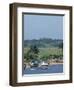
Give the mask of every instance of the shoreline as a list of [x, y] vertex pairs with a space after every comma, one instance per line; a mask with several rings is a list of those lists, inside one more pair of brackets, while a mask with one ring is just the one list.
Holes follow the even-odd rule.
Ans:
[[57, 65], [62, 64], [64, 63], [51, 63], [48, 65]]
[[[63, 63], [51, 63], [49, 64], [48, 64], [47, 68], [48, 66], [57, 65], [63, 65]], [[26, 65], [26, 68], [30, 68], [30, 65]], [[38, 67], [40, 67], [39, 65]]]

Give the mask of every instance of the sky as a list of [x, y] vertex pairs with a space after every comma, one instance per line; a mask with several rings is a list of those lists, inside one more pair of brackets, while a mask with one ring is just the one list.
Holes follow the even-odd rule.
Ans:
[[44, 38], [59, 39], [63, 39], [63, 16], [49, 15], [33, 15], [29, 14], [31, 15], [25, 14], [24, 15], [24, 40], [28, 40], [37, 39]]

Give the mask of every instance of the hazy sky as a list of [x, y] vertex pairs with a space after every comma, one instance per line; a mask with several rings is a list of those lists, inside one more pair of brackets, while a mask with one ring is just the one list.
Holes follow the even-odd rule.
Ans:
[[38, 39], [42, 38], [46, 38], [59, 39], [63, 39], [63, 16], [54, 16], [48, 15], [50, 16], [46, 15], [47, 16], [43, 15], [24, 15], [24, 40]]

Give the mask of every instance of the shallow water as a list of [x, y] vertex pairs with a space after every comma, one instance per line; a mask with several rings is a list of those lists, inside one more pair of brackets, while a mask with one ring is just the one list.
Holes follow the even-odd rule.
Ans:
[[53, 65], [45, 67], [46, 68], [42, 67], [39, 67], [27, 68], [24, 70], [24, 74], [39, 74], [43, 73], [41, 74], [46, 73], [62, 73], [63, 71], [63, 64], [58, 64], [60, 65], [56, 64], [58, 65]]

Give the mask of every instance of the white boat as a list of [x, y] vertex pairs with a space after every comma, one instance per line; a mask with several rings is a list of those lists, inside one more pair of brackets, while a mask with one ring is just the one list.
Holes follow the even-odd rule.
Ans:
[[48, 66], [48, 63], [47, 63], [43, 61], [43, 62], [40, 63], [40, 66]]
[[48, 69], [48, 63], [47, 63], [43, 61], [42, 61], [39, 66], [40, 68], [44, 70]]

